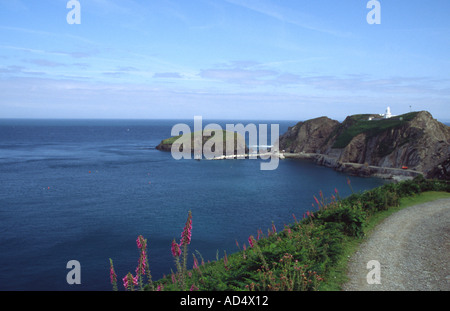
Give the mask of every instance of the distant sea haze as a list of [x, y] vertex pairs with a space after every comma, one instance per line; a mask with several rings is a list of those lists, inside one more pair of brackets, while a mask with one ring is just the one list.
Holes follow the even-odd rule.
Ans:
[[[343, 197], [351, 193], [347, 183], [347, 176], [328, 168], [318, 166], [308, 161], [282, 159], [275, 171], [260, 171], [260, 160], [232, 160], [214, 161], [174, 160], [169, 152], [162, 152], [155, 149], [162, 139], [170, 137], [171, 127], [178, 123], [192, 124], [192, 120], [0, 120], [0, 290], [112, 290], [109, 278], [109, 258], [113, 259], [119, 280], [129, 272], [134, 273], [138, 262], [136, 236], [143, 235], [148, 241], [149, 262], [154, 280], [175, 269], [171, 251], [171, 243], [174, 238], [179, 240], [188, 212], [192, 211], [193, 222], [191, 252], [198, 250], [206, 261], [238, 251], [236, 241], [241, 245], [260, 228], [264, 233], [273, 224], [280, 230], [293, 221], [293, 214], [299, 219], [309, 210], [313, 209], [314, 197], [322, 190], [325, 196], [332, 196], [336, 187]], [[70, 285], [66, 282], [67, 264], [72, 259], [81, 263], [81, 285]], [[354, 191], [371, 189], [387, 182], [381, 179], [349, 177]], [[281, 134], [298, 121], [262, 121], [248, 120], [240, 123], [279, 124]], [[223, 125], [237, 121], [207, 120]]]

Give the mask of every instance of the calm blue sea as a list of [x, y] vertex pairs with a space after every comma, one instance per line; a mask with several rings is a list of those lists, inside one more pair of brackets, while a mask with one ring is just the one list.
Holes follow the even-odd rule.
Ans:
[[[350, 194], [345, 175], [307, 161], [282, 160], [275, 171], [260, 171], [260, 160], [232, 160], [216, 161], [174, 160], [169, 152], [162, 152], [154, 149], [161, 140], [171, 136], [171, 128], [177, 123], [194, 124], [192, 120], [0, 120], [0, 290], [111, 290], [109, 279], [109, 258], [113, 258], [119, 279], [136, 269], [138, 255], [135, 239], [141, 234], [148, 239], [149, 262], [155, 280], [175, 269], [170, 249], [172, 238], [179, 238], [189, 210], [193, 211], [193, 223], [191, 252], [198, 250], [206, 260], [215, 260], [217, 252], [222, 259], [225, 249], [228, 254], [237, 251], [236, 239], [241, 245], [260, 228], [266, 233], [273, 221], [279, 231], [292, 220], [293, 213], [300, 219], [307, 210], [312, 208], [313, 198], [321, 189], [327, 197], [334, 193], [335, 186], [343, 196]], [[81, 285], [68, 285], [66, 263], [71, 260], [78, 260], [81, 265]], [[380, 179], [350, 177], [355, 192], [373, 188], [386, 182]], [[255, 123], [280, 124], [280, 135], [297, 121], [216, 121], [225, 128], [225, 123]], [[203, 125], [213, 121], [204, 121]]]

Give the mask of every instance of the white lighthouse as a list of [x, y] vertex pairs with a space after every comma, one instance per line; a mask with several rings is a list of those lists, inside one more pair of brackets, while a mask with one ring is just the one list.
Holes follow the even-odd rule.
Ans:
[[380, 117], [369, 117], [368, 121], [377, 120], [388, 119], [396, 116], [391, 113], [391, 110], [389, 106], [386, 109], [385, 114], [381, 114], [377, 115]]
[[392, 117], [393, 116], [391, 112], [389, 105], [386, 110], [385, 116], [384, 114], [385, 119], [388, 119]]

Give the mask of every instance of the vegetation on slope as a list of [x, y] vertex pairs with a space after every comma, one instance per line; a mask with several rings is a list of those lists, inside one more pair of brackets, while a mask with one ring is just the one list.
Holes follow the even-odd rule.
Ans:
[[[293, 223], [279, 231], [273, 225], [265, 235], [260, 229], [254, 236], [250, 236], [246, 244], [240, 245], [236, 242], [240, 250], [232, 255], [224, 253], [222, 258], [217, 257], [217, 261], [205, 263], [200, 253], [191, 254], [194, 264], [191, 270], [186, 268], [188, 248], [191, 237], [192, 216], [190, 212], [179, 245], [176, 241], [172, 241], [172, 251], [175, 262], [176, 271], [156, 282], [152, 282], [149, 267], [146, 263], [145, 240], [140, 236], [137, 241], [140, 252], [139, 266], [136, 270], [136, 276], [130, 273], [122, 279], [127, 290], [141, 289], [152, 290], [192, 290], [215, 291], [267, 290], [290, 291], [339, 290], [339, 286], [345, 279], [345, 271], [347, 257], [366, 233], [381, 217], [398, 208], [403, 199], [414, 197], [422, 193], [432, 191], [450, 192], [450, 183], [434, 180], [427, 180], [420, 176], [413, 180], [389, 184], [361, 193], [356, 193], [345, 199], [340, 198], [338, 190], [330, 199], [324, 198], [321, 193], [315, 198], [316, 207], [314, 211], [308, 211], [300, 222], [293, 214]], [[111, 280], [115, 289], [117, 288], [117, 278], [111, 260]], [[143, 282], [146, 277], [147, 283]]]
[[395, 128], [401, 126], [407, 122], [413, 120], [417, 116], [418, 112], [412, 112], [398, 116], [388, 119], [384, 119], [368, 121], [369, 115], [356, 115], [349, 117], [345, 120], [343, 124], [344, 128], [338, 135], [332, 148], [344, 148], [350, 143], [353, 138], [362, 133], [366, 134], [368, 138], [373, 137], [389, 129]]
[[[160, 144], [155, 148], [159, 150], [171, 151], [173, 145], [179, 149], [190, 148], [192, 152], [196, 148], [201, 148], [194, 151], [197, 153], [201, 153], [206, 142], [210, 141], [211, 146], [211, 151], [215, 151], [217, 147], [222, 149], [225, 154], [228, 143], [232, 147], [234, 152], [244, 153], [249, 151], [246, 145], [244, 137], [238, 133], [224, 130], [202, 130], [204, 131], [191, 132], [190, 134], [186, 134], [175, 136], [162, 140]], [[195, 146], [195, 140], [200, 146]]]

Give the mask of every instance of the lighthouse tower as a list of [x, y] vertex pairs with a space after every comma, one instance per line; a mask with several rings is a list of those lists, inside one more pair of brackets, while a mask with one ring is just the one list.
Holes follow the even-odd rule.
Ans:
[[384, 115], [385, 119], [388, 119], [392, 117], [391, 111], [389, 106], [388, 108], [387, 106], [385, 117]]

